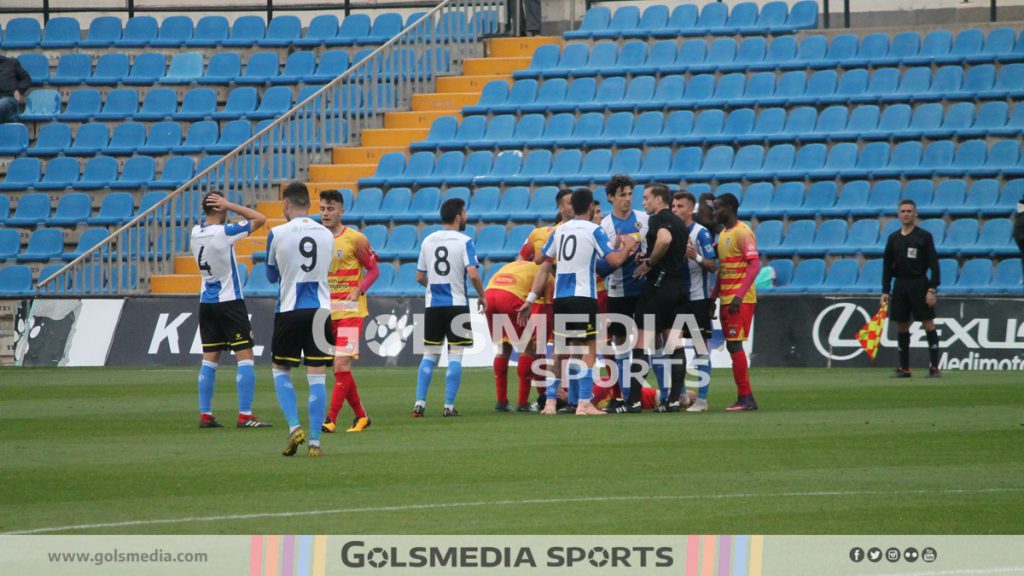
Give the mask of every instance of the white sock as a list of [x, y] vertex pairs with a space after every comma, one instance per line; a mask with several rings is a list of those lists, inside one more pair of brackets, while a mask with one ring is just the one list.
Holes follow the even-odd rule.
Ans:
[[290, 432], [291, 433], [300, 428], [301, 426], [299, 425], [295, 425], [297, 426], [291, 426], [289, 430]]
[[310, 440], [309, 443], [310, 447], [319, 447], [320, 443], [320, 441], [318, 440]]
[[415, 406], [420, 407], [424, 407], [425, 409], [425, 401], [418, 400], [415, 402]]
[[454, 409], [454, 405], [452, 404], [446, 404], [445, 403], [444, 408], [452, 410]]

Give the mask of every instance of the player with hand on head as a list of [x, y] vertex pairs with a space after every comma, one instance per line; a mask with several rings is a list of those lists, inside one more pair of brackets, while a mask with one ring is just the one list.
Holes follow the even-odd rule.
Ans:
[[[203, 358], [198, 380], [200, 428], [222, 428], [213, 416], [211, 407], [217, 369], [222, 351], [234, 351], [237, 361], [238, 418], [235, 425], [240, 428], [271, 427], [252, 414], [255, 386], [253, 335], [237, 269], [234, 251], [235, 242], [250, 235], [264, 225], [266, 218], [257, 211], [231, 202], [219, 192], [210, 192], [203, 197], [204, 222], [193, 227], [190, 245], [202, 276], [203, 286], [200, 296], [199, 317], [200, 333], [203, 349]], [[245, 220], [234, 222], [227, 222], [228, 211], [240, 214]]]
[[[620, 251], [611, 251], [608, 238], [603, 230], [592, 222], [593, 194], [589, 189], [579, 188], [570, 195], [575, 218], [558, 227], [546, 243], [542, 253], [549, 259], [543, 263], [535, 278], [531, 291], [519, 312], [520, 321], [525, 323], [530, 313], [530, 307], [544, 288], [549, 275], [555, 270], [555, 289], [554, 302], [556, 359], [579, 360], [584, 367], [571, 378], [571, 361], [558, 367], [558, 374], [567, 380], [571, 397], [574, 387], [578, 387], [577, 415], [604, 415], [591, 402], [593, 391], [593, 370], [596, 358], [596, 322], [597, 308], [595, 270], [597, 258], [605, 257], [612, 267], [620, 266], [635, 250], [638, 244], [632, 237], [624, 237]], [[549, 386], [543, 415], [556, 414], [557, 387]], [[586, 351], [581, 354], [566, 349], [561, 344], [586, 346]], [[559, 323], [564, 323], [564, 332], [559, 331]]]
[[[463, 349], [473, 345], [472, 332], [464, 333], [461, 326], [456, 330], [456, 322], [469, 328], [469, 301], [466, 291], [466, 276], [471, 281], [478, 294], [484, 295], [474, 241], [464, 233], [467, 217], [465, 201], [453, 197], [442, 204], [440, 214], [444, 229], [430, 234], [423, 240], [417, 264], [417, 282], [425, 287], [424, 352], [418, 372], [416, 399], [412, 413], [413, 417], [424, 417], [426, 398], [432, 376], [446, 341], [448, 346], [448, 366], [445, 379], [446, 383], [444, 417], [460, 416], [454, 405], [461, 382]], [[480, 297], [482, 312], [486, 314], [486, 298]]]
[[328, 273], [332, 264], [334, 237], [329, 230], [309, 217], [310, 201], [306, 185], [293, 181], [283, 191], [283, 212], [288, 222], [272, 228], [267, 241], [267, 278], [272, 283], [280, 282], [274, 325], [272, 352], [274, 382], [278, 400], [289, 426], [289, 436], [282, 454], [292, 457], [307, 437], [300, 424], [295, 391], [291, 377], [291, 369], [306, 364], [309, 389], [309, 440], [308, 457], [322, 456], [320, 444], [321, 425], [325, 418], [326, 388], [325, 368], [335, 360], [329, 351], [335, 340], [330, 320], [331, 299], [328, 284]]
[[756, 290], [754, 283], [760, 269], [760, 259], [758, 255], [755, 235], [748, 225], [738, 220], [739, 200], [733, 195], [727, 192], [715, 200], [715, 220], [722, 228], [718, 238], [719, 273], [711, 298], [720, 298], [721, 323], [726, 341], [726, 347], [731, 357], [733, 374], [738, 394], [737, 401], [725, 410], [730, 411], [750, 411], [759, 409], [751, 390], [747, 357], [742, 344], [748, 339], [756, 303]]
[[362, 404], [351, 369], [353, 359], [357, 359], [363, 328], [363, 320], [368, 314], [365, 293], [379, 276], [376, 256], [366, 236], [356, 229], [343, 225], [341, 221], [345, 210], [343, 196], [336, 190], [320, 191], [320, 212], [322, 224], [334, 235], [333, 254], [328, 280], [331, 297], [331, 314], [335, 347], [334, 368], [335, 382], [329, 411], [321, 430], [332, 434], [335, 430], [338, 415], [346, 399], [353, 410], [355, 416], [352, 425], [346, 432], [359, 432], [370, 426], [371, 422]]

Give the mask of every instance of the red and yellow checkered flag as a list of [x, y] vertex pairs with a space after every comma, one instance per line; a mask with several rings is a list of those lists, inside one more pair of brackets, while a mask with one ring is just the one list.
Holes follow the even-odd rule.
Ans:
[[880, 309], [862, 329], [857, 333], [857, 340], [873, 361], [876, 357], [887, 316], [887, 304], [883, 304]]

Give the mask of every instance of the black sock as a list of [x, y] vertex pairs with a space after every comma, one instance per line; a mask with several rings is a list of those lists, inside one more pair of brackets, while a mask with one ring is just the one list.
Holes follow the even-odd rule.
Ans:
[[928, 343], [931, 367], [937, 367], [939, 362], [939, 345], [937, 331], [935, 330], [926, 331], [926, 337]]
[[631, 405], [639, 404], [642, 400], [642, 391], [643, 387], [649, 367], [646, 362], [646, 355], [643, 349], [634, 349], [632, 353], [632, 362], [630, 383], [630, 387], [627, 401]]
[[899, 351], [900, 367], [905, 370], [909, 370], [909, 356], [910, 332], [899, 332], [897, 335], [897, 339]]
[[670, 403], [678, 402], [684, 387], [686, 375], [686, 364], [685, 349], [681, 346], [672, 352], [671, 357], [672, 362], [670, 372], [672, 380], [670, 388], [669, 401]]

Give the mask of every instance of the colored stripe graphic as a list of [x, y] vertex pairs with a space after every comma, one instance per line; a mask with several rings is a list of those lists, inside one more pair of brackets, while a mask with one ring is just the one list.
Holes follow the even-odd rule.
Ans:
[[700, 537], [696, 535], [690, 535], [687, 540], [686, 563], [686, 576], [699, 576], [699, 563], [700, 559], [699, 555], [700, 545]]
[[260, 576], [262, 565], [262, 553], [263, 537], [258, 535], [253, 535], [251, 538], [250, 565], [249, 570], [249, 576]]
[[703, 547], [701, 557], [701, 576], [715, 576], [715, 554], [717, 537], [708, 535], [702, 536]]
[[265, 567], [264, 576], [278, 576], [280, 536], [266, 536], [266, 542]]
[[300, 536], [298, 546], [298, 565], [296, 573], [297, 576], [310, 576], [312, 566], [311, 559], [313, 536]]
[[281, 576], [294, 576], [294, 557], [295, 537], [292, 535], [288, 535], [283, 537], [283, 550], [281, 566]]
[[748, 576], [761, 576], [764, 550], [764, 536], [756, 535], [758, 536], [751, 536], [750, 551], [750, 560]]
[[730, 572], [730, 562], [732, 537], [729, 535], [724, 535], [719, 538], [718, 565], [718, 576], [729, 576]]
[[733, 557], [732, 576], [747, 576], [748, 564], [748, 554], [750, 537], [745, 535], [737, 535], [733, 547]]
[[313, 564], [313, 576], [325, 576], [326, 569], [327, 549], [327, 537], [322, 535], [314, 537], [314, 551], [313, 555], [314, 559]]

